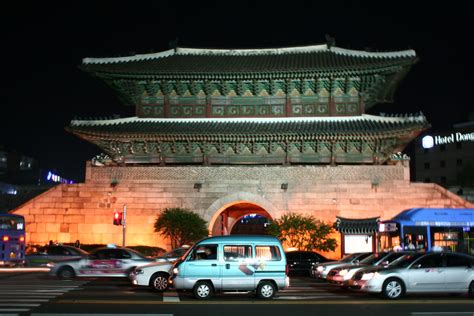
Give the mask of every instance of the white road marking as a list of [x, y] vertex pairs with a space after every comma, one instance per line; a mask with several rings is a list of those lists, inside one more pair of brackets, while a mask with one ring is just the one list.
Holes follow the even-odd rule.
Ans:
[[42, 304], [26, 304], [22, 303], [12, 304], [4, 303], [0, 303], [0, 306], [12, 306], [14, 305], [16, 307], [37, 307], [41, 305]]
[[[0, 308], [0, 312], [24, 312], [29, 311], [29, 309], [25, 309], [11, 308]], [[4, 315], [19, 315], [17, 314], [1, 314]]]
[[421, 315], [419, 316], [426, 315], [432, 315], [449, 316], [468, 315], [474, 316], [474, 312], [413, 312], [410, 314], [414, 316]]
[[[308, 295], [309, 296], [278, 296], [273, 298], [273, 299], [282, 300], [301, 300], [320, 299], [326, 299], [330, 296], [326, 295], [316, 295], [312, 296]], [[349, 298], [349, 296], [335, 295], [333, 295], [333, 297], [342, 298]]]
[[167, 292], [163, 292], [163, 302], [180, 302], [180, 299], [178, 293], [175, 291], [169, 291]]
[[[32, 316], [96, 316], [116, 316], [117, 314], [93, 314], [89, 313], [85, 314], [77, 313], [79, 314], [63, 313], [33, 313], [29, 315]], [[119, 314], [121, 316], [174, 316], [174, 314]]]
[[[32, 298], [24, 299], [6, 299], [2, 297], [0, 300], [0, 302], [7, 302], [5, 303], [14, 302], [47, 302], [50, 300], [46, 299], [36, 299]], [[0, 316], [2, 316], [1, 314]]]

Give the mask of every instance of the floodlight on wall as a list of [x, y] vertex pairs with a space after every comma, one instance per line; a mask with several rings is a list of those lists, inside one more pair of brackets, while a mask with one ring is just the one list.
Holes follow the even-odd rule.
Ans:
[[199, 193], [200, 191], [200, 190], [202, 187], [202, 183], [194, 183], [194, 189], [196, 189]]
[[285, 191], [288, 189], [288, 183], [282, 183], [281, 185], [281, 189]]

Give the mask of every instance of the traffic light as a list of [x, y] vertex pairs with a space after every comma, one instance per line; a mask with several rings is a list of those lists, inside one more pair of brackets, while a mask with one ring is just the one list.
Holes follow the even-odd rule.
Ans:
[[114, 212], [113, 224], [116, 225], [122, 225], [122, 213], [117, 211]]

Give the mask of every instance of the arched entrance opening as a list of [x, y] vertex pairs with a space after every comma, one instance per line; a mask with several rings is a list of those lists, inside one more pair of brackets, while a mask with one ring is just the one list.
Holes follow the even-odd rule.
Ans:
[[212, 228], [212, 236], [235, 234], [255, 234], [259, 235], [263, 234], [267, 234], [267, 228], [268, 224], [272, 218], [268, 212], [260, 206], [249, 202], [238, 202], [227, 207], [222, 210], [217, 217]]

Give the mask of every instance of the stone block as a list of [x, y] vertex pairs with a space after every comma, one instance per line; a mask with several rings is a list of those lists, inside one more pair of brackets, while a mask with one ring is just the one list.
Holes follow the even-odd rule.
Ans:
[[66, 214], [68, 215], [64, 215], [64, 223], [84, 223], [85, 221], [85, 217], [84, 215], [72, 214], [74, 215]]
[[61, 243], [69, 243], [74, 241], [70, 239], [72, 238], [71, 237], [69, 233], [65, 232], [60, 232], [57, 237], [57, 241]]
[[60, 233], [69, 233], [69, 224], [65, 223], [61, 223], [60, 226]]
[[46, 222], [46, 226], [45, 229], [47, 233], [56, 233], [60, 232], [60, 228], [61, 224], [59, 223], [52, 223]]

